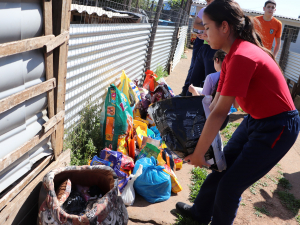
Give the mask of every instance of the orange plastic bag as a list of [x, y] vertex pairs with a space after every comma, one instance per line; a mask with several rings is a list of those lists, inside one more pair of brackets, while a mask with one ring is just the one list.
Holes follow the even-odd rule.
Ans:
[[158, 84], [155, 78], [157, 78], [157, 76], [153, 71], [149, 70], [145, 71], [146, 77], [143, 84], [143, 88], [144, 88], [152, 92], [153, 92], [155, 88]]

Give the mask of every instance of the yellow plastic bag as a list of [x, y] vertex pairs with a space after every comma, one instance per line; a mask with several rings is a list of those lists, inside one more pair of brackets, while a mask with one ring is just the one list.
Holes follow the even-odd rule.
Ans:
[[157, 158], [157, 165], [162, 166], [164, 166], [166, 163], [163, 159], [161, 154], [159, 154]]
[[121, 82], [119, 86], [118, 87], [119, 90], [123, 92], [126, 96], [129, 102], [130, 106], [130, 107], [134, 107], [134, 106], [136, 103], [136, 95], [131, 87], [130, 83], [131, 81], [126, 75], [124, 70], [122, 70], [122, 74], [120, 78]]
[[125, 155], [128, 155], [128, 148], [126, 140], [126, 138], [123, 134], [124, 137], [120, 137], [118, 140], [118, 144], [117, 151], [120, 152]]
[[146, 123], [143, 122], [138, 120], [134, 119], [133, 124], [134, 129], [137, 129], [137, 127], [141, 127], [139, 128], [145, 132], [145, 134], [144, 136], [147, 136], [147, 128], [148, 128]]
[[144, 123], [148, 126], [149, 125], [149, 121], [145, 120], [140, 117], [135, 116], [137, 117], [135, 117], [134, 115], [134, 119], [140, 121]]
[[140, 149], [141, 149], [143, 139], [144, 135], [146, 137], [147, 135], [144, 131], [144, 129], [143, 131], [139, 125], [136, 129], [137, 137], [137, 142]]
[[171, 176], [171, 183], [172, 189], [170, 190], [174, 193], [177, 193], [181, 191], [182, 191], [182, 187], [177, 179], [176, 175], [175, 174], [166, 163], [164, 166], [166, 168], [162, 170]]

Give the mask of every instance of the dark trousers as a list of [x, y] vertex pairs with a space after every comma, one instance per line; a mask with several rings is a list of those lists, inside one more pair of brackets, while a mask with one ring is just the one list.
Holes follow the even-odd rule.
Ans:
[[227, 164], [227, 169], [221, 173], [213, 171], [206, 179], [202, 186], [200, 191], [197, 196], [192, 209], [194, 217], [199, 223], [207, 224], [212, 220], [211, 225], [232, 225], [235, 218], [241, 198], [242, 193], [251, 185], [261, 178], [271, 170], [289, 150], [293, 145], [297, 138], [299, 131], [300, 120], [297, 109], [296, 111], [285, 112], [265, 119], [254, 119], [249, 115], [245, 117], [243, 121], [234, 133], [228, 143], [224, 148], [224, 152]]
[[189, 80], [186, 80], [184, 88], [185, 87], [187, 91], [185, 96], [192, 96], [192, 95], [188, 90], [189, 85], [192, 84], [196, 87], [203, 87], [203, 84], [205, 79], [208, 74], [216, 72], [215, 68], [214, 67], [214, 63], [213, 59], [214, 55], [217, 50], [211, 49], [210, 45], [204, 44], [203, 45], [199, 50], [197, 56], [195, 60], [193, 69], [189, 75]]
[[189, 84], [188, 82], [190, 78], [189, 78], [191, 73], [192, 73], [194, 65], [194, 63], [195, 61], [199, 50], [203, 44], [203, 40], [202, 40], [198, 38], [196, 38], [194, 42], [193, 48], [193, 52], [190, 66], [186, 80], [184, 85], [182, 89], [182, 93], [186, 94], [187, 90], [188, 90]]

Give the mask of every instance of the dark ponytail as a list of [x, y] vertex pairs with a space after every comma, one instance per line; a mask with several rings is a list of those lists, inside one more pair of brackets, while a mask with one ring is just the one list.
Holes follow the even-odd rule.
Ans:
[[215, 0], [209, 5], [205, 8], [204, 13], [213, 21], [219, 26], [225, 21], [231, 26], [237, 37], [247, 41], [259, 47], [264, 51], [277, 63], [273, 54], [271, 51], [264, 47], [261, 39], [259, 33], [255, 30], [253, 21], [250, 17], [246, 16], [241, 8], [237, 2], [233, 0]]

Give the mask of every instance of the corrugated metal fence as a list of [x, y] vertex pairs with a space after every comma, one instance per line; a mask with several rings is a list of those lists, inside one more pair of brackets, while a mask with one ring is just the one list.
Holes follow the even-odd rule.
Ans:
[[179, 62], [183, 53], [184, 53], [184, 49], [186, 41], [187, 35], [188, 26], [184, 26], [180, 28], [179, 38], [178, 42], [173, 59], [172, 70], [173, 71], [176, 66]]
[[69, 129], [73, 125], [79, 120], [79, 114], [88, 100], [101, 104], [105, 98], [105, 94], [109, 85], [119, 79], [122, 70], [125, 70], [130, 79], [141, 79], [143, 74], [147, 47], [151, 28], [151, 24], [99, 24], [95, 25], [91, 24], [71, 24], [70, 29], [70, 36], [68, 57], [66, 93], [66, 108], [65, 129]]
[[161, 67], [165, 68], [168, 62], [170, 56], [170, 52], [172, 44], [172, 38], [175, 30], [175, 26], [160, 26], [162, 25], [158, 26], [153, 48], [151, 64], [150, 68], [153, 72], [154, 71], [156, 70], [158, 66], [163, 66]]

